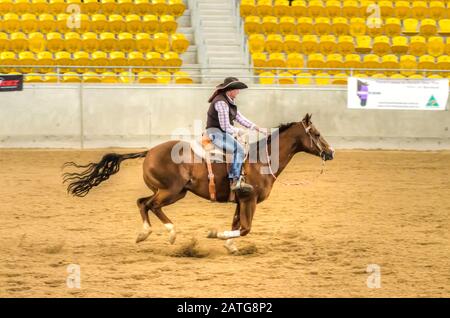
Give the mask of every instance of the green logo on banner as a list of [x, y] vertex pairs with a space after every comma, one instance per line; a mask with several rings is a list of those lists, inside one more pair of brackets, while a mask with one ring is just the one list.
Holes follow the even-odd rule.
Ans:
[[435, 95], [432, 95], [429, 100], [426, 106], [429, 107], [439, 107], [439, 105], [435, 97], [433, 96]]

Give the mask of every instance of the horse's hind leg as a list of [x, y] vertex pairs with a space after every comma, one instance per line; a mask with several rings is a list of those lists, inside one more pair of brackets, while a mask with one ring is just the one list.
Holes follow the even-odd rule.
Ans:
[[140, 212], [143, 222], [143, 227], [142, 231], [138, 235], [137, 240], [136, 238], [136, 243], [138, 243], [145, 240], [151, 233], [152, 232], [151, 225], [148, 214], [149, 207], [148, 209], [147, 203], [156, 195], [151, 195], [153, 196], [145, 197], [141, 198], [137, 200], [137, 204], [139, 208]]
[[148, 205], [151, 210], [161, 221], [169, 232], [169, 241], [172, 245], [176, 239], [176, 231], [174, 226], [172, 222], [165, 214], [162, 210], [162, 207], [172, 204], [181, 199], [186, 195], [187, 191], [183, 189], [181, 192], [175, 193], [168, 190], [159, 190], [153, 199], [149, 203]]

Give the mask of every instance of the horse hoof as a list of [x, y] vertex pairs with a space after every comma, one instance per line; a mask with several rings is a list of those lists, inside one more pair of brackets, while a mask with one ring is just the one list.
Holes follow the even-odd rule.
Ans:
[[237, 255], [239, 251], [234, 243], [231, 239], [228, 239], [224, 245], [228, 252], [234, 255]]
[[139, 243], [147, 239], [148, 237], [151, 233], [151, 231], [147, 231], [149, 232], [143, 232], [139, 233], [136, 239], [136, 243]]
[[209, 230], [207, 237], [208, 238], [217, 238], [218, 231], [214, 229], [210, 229], [212, 230]]
[[176, 237], [176, 233], [175, 231], [171, 231], [169, 235], [169, 243], [173, 245], [175, 243]]

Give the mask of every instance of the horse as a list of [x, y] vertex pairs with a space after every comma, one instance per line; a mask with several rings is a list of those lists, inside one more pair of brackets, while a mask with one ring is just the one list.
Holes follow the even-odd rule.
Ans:
[[[136, 243], [146, 240], [153, 230], [148, 216], [149, 210], [162, 222], [169, 233], [169, 243], [174, 244], [176, 237], [176, 229], [173, 223], [162, 210], [163, 207], [170, 205], [185, 197], [188, 191], [208, 200], [210, 199], [208, 172], [204, 159], [193, 162], [174, 162], [171, 156], [172, 150], [175, 146], [187, 141], [172, 140], [157, 145], [150, 149], [142, 152], [125, 154], [108, 153], [97, 163], [90, 163], [86, 165], [79, 165], [73, 162], [65, 162], [64, 167], [72, 166], [86, 169], [79, 173], [63, 173], [63, 183], [68, 183], [67, 191], [74, 196], [83, 197], [92, 189], [119, 171], [121, 162], [128, 159], [145, 158], [143, 164], [143, 180], [153, 194], [138, 199], [137, 203], [143, 223], [142, 231], [137, 236]], [[225, 247], [232, 253], [238, 252], [237, 248], [232, 239], [250, 234], [257, 203], [262, 202], [268, 198], [276, 178], [285, 168], [296, 153], [303, 152], [320, 157], [324, 161], [334, 159], [335, 152], [311, 121], [311, 115], [307, 113], [301, 121], [278, 125], [277, 130], [268, 135], [258, 142], [250, 144], [250, 152], [262, 146], [269, 158], [273, 150], [270, 146], [276, 134], [278, 139], [278, 170], [274, 173], [262, 173], [262, 168], [272, 164], [260, 160], [255, 162], [245, 161], [243, 165], [247, 182], [253, 186], [253, 191], [246, 193], [237, 192], [235, 200], [236, 205], [230, 231], [219, 232], [211, 229], [206, 237], [226, 240]], [[212, 163], [216, 182], [217, 202], [229, 202], [230, 189], [226, 163]], [[193, 155], [192, 149], [187, 146], [188, 151]]]

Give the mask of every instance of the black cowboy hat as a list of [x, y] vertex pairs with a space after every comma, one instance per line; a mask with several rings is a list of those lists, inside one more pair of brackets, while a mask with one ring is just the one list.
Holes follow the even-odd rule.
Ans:
[[234, 77], [228, 77], [226, 78], [225, 78], [224, 82], [216, 86], [216, 89], [213, 94], [209, 99], [208, 102], [212, 102], [212, 101], [219, 93], [224, 92], [235, 89], [245, 89], [249, 87], [244, 83], [238, 80], [238, 78]]

